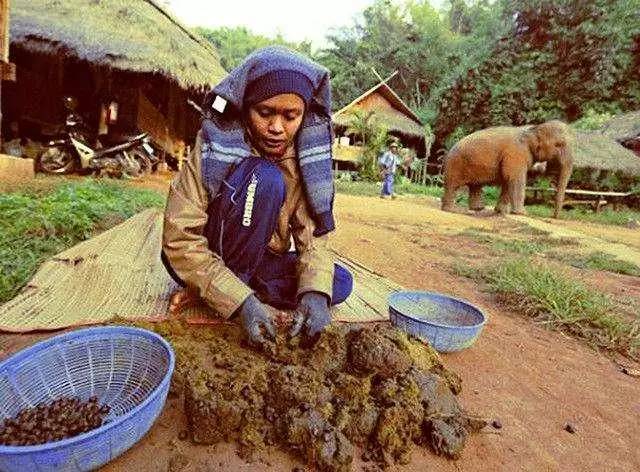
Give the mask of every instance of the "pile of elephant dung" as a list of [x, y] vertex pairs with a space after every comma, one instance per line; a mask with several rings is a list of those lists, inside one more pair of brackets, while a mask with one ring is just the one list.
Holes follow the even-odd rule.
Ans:
[[161, 333], [168, 337], [178, 354], [178, 363], [174, 377], [173, 393], [184, 393], [185, 409], [192, 441], [201, 444], [237, 442], [240, 456], [250, 461], [260, 459], [268, 446], [277, 446], [292, 452], [320, 471], [350, 471], [356, 445], [364, 449], [362, 458], [382, 466], [406, 462], [414, 445], [429, 446], [436, 453], [455, 459], [461, 454], [468, 434], [484, 427], [486, 422], [466, 416], [454, 395], [460, 391], [460, 379], [443, 367], [436, 352], [424, 344], [410, 338], [392, 327], [380, 325], [371, 329], [330, 326], [311, 349], [303, 349], [283, 336], [260, 352], [247, 348], [238, 326], [221, 325], [178, 334], [171, 330]]

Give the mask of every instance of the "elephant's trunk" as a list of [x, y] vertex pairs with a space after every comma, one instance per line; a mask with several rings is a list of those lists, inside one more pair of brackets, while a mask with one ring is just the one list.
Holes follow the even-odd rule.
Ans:
[[558, 218], [564, 202], [565, 193], [572, 170], [573, 164], [572, 159], [567, 159], [568, 162], [561, 161], [556, 190], [555, 208], [554, 213], [554, 218]]

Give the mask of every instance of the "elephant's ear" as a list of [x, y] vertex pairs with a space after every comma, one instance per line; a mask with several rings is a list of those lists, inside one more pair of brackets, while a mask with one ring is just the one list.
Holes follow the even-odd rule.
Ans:
[[536, 162], [536, 157], [539, 153], [540, 147], [540, 138], [538, 132], [538, 125], [530, 125], [522, 128], [521, 140], [529, 149]]

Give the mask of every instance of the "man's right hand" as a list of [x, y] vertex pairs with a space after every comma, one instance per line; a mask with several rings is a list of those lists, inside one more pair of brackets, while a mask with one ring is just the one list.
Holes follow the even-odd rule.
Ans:
[[[276, 334], [276, 330], [271, 317], [267, 308], [252, 293], [240, 307], [239, 314], [243, 328], [247, 334], [248, 338], [250, 344], [256, 346], [262, 346], [266, 341], [265, 337], [275, 342]], [[261, 334], [264, 328], [265, 335]]]

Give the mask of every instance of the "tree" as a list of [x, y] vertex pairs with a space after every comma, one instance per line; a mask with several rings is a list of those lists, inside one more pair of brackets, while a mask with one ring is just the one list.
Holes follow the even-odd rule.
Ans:
[[364, 10], [361, 20], [350, 27], [341, 29], [327, 37], [331, 45], [317, 55], [317, 59], [330, 69], [332, 76], [332, 87], [337, 108], [343, 106], [379, 81], [372, 69], [374, 69], [383, 77], [399, 71], [390, 84], [409, 105], [418, 108], [423, 104], [430, 88], [439, 80], [447, 66], [447, 59], [453, 44], [453, 36], [434, 8], [425, 0], [414, 0], [399, 4], [384, 0], [376, 0], [372, 5]]
[[470, 131], [492, 125], [507, 124], [517, 125], [557, 118], [573, 121], [590, 109], [600, 112], [631, 108], [639, 105], [640, 88], [635, 70], [632, 44], [640, 35], [639, 8], [640, 0], [501, 0], [502, 20], [509, 25], [508, 34], [495, 44], [491, 53], [478, 63], [460, 71], [457, 79], [439, 95], [436, 129], [437, 141], [441, 146], [449, 134], [461, 127]]
[[448, 13], [450, 29], [455, 33], [467, 35], [471, 33], [472, 29], [472, 20], [470, 16], [469, 8], [464, 0], [451, 0], [451, 5]]
[[351, 113], [351, 121], [345, 133], [358, 136], [364, 149], [360, 164], [359, 172], [362, 177], [369, 180], [375, 180], [379, 177], [378, 166], [378, 158], [387, 143], [388, 137], [388, 130], [376, 121], [375, 111], [367, 111], [355, 109]]
[[287, 41], [279, 34], [272, 38], [256, 34], [244, 27], [224, 27], [217, 29], [209, 29], [200, 27], [195, 29], [215, 46], [220, 55], [220, 60], [221, 64], [226, 70], [230, 70], [238, 65], [251, 53], [257, 49], [271, 45], [278, 45], [287, 47], [307, 55], [311, 55], [311, 46], [309, 42], [296, 43]]

